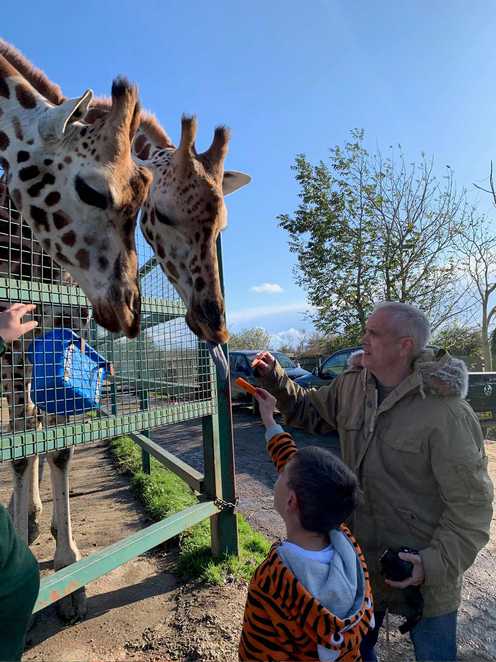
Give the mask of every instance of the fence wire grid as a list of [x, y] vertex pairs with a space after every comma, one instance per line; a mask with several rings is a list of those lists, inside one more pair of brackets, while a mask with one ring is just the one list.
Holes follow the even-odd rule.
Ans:
[[1, 364], [0, 462], [131, 432], [135, 432], [214, 413], [216, 405], [214, 371], [206, 346], [191, 333], [184, 321], [185, 307], [155, 261], [152, 251], [137, 229], [137, 241], [142, 299], [141, 333], [132, 342], [121, 335], [108, 333], [91, 319], [91, 305], [73, 279], [46, 254], [19, 213], [7, 202], [0, 209], [0, 309], [18, 302], [37, 304], [34, 316], [40, 326], [34, 331], [8, 346]]

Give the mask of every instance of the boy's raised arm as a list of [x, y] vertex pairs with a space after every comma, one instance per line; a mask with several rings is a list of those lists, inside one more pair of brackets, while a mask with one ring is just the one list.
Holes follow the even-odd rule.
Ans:
[[275, 465], [278, 472], [281, 472], [288, 461], [297, 451], [296, 445], [293, 439], [280, 425], [276, 423], [274, 416], [277, 401], [269, 392], [257, 387], [255, 397], [258, 403], [261, 417], [266, 429], [266, 433], [267, 449]]

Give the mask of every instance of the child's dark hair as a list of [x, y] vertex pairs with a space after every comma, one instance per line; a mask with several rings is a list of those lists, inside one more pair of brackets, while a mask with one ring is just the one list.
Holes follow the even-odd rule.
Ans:
[[361, 493], [356, 475], [335, 455], [331, 452], [316, 446], [311, 446], [298, 450], [293, 457], [288, 468], [288, 487], [294, 491], [298, 500], [301, 524], [305, 530], [322, 533], [326, 533], [332, 529], [338, 528], [353, 512], [361, 499]]

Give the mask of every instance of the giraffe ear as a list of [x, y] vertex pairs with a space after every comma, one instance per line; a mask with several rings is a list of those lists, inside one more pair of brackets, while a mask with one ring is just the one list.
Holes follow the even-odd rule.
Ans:
[[93, 97], [93, 90], [87, 90], [81, 97], [74, 99], [69, 99], [60, 105], [48, 108], [39, 121], [39, 133], [43, 140], [48, 141], [59, 140], [64, 136], [66, 129], [69, 124], [85, 117]]
[[244, 173], [235, 171], [225, 171], [224, 173], [222, 186], [223, 190], [224, 196], [228, 195], [250, 183], [252, 178], [248, 175]]

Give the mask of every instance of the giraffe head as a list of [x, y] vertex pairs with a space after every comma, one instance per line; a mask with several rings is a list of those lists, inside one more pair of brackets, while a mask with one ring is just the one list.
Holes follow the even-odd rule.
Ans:
[[120, 77], [113, 82], [111, 110], [90, 125], [81, 122], [93, 98], [90, 89], [79, 98], [66, 100], [44, 75], [34, 70], [35, 75], [44, 77], [42, 86], [37, 79], [31, 86], [24, 57], [0, 41], [0, 152], [8, 177], [9, 190], [16, 206], [20, 210], [46, 252], [72, 275], [91, 301], [95, 320], [109, 331], [122, 331], [130, 338], [139, 332], [140, 306], [135, 240], [134, 236], [137, 212], [146, 197], [151, 180], [150, 173], [131, 159], [131, 143], [139, 123], [140, 112], [136, 88]]
[[197, 124], [195, 118], [183, 117], [180, 145], [176, 150], [171, 143], [157, 140], [157, 132], [152, 125], [155, 120], [144, 114], [144, 118], [133, 144], [133, 153], [137, 161], [149, 168], [153, 175], [153, 182], [141, 216], [141, 227], [145, 237], [154, 250], [163, 270], [182, 298], [187, 308], [186, 321], [191, 330], [199, 337], [214, 345], [227, 341], [228, 337], [225, 320], [224, 304], [217, 262], [216, 239], [227, 223], [227, 213], [223, 196], [249, 183], [250, 177], [241, 173], [224, 172], [224, 161], [228, 150], [229, 131], [222, 127], [216, 129], [211, 146], [204, 153], [197, 153], [195, 146]]

